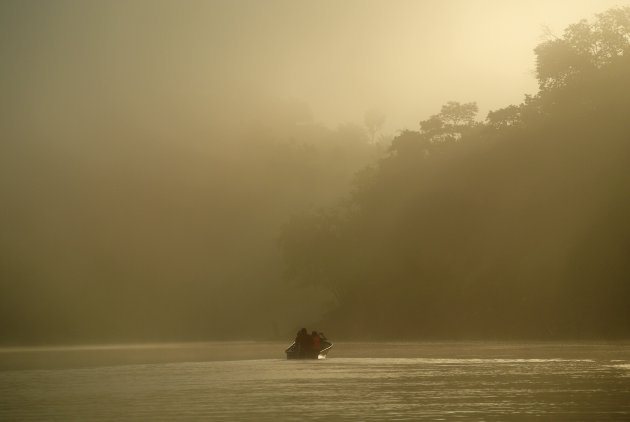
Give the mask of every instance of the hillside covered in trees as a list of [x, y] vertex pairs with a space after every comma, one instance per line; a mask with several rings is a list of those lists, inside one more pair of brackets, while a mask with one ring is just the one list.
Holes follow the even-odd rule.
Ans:
[[[436, 93], [412, 103], [397, 91], [422, 86], [438, 91], [449, 82], [430, 79], [439, 71], [464, 72], [479, 53], [464, 55], [463, 29], [454, 27], [452, 40], [435, 42], [430, 34], [444, 31], [440, 20], [432, 27], [390, 32], [404, 13], [439, 17], [452, 26], [450, 10], [467, 19], [464, 8], [428, 2], [413, 8], [391, 7], [390, 25], [367, 38], [351, 4], [333, 32], [317, 22], [328, 22], [331, 6], [297, 4], [287, 11], [284, 2], [244, 7], [233, 2], [134, 4], [60, 2], [43, 6], [16, 1], [2, 4], [0, 85], [5, 94], [0, 101], [0, 186], [2, 226], [0, 241], [0, 345], [289, 338], [303, 325], [324, 330], [332, 339], [628, 338], [630, 326], [630, 8], [616, 8], [568, 27], [562, 35], [551, 35], [535, 48], [538, 94], [480, 117], [477, 103], [449, 101], [432, 116], [422, 117]], [[402, 107], [418, 113], [419, 127], [386, 136], [397, 112], [387, 100], [342, 103], [331, 93], [343, 85], [333, 74], [367, 72], [355, 87], [357, 97], [390, 68], [411, 78], [382, 82]], [[327, 114], [343, 113], [353, 103], [367, 106], [362, 124], [325, 125], [305, 101], [285, 99], [294, 88], [332, 106]], [[428, 74], [407, 53], [414, 47], [434, 43], [425, 60], [436, 60]], [[316, 9], [321, 16], [306, 26], [297, 18], [289, 23], [273, 9], [301, 18]], [[514, 10], [496, 11], [469, 26], [501, 22]], [[385, 64], [388, 57], [394, 61], [370, 76], [366, 66]], [[377, 50], [353, 53], [378, 38]], [[470, 98], [470, 71], [460, 98]], [[334, 55], [328, 51], [331, 41], [343, 41]], [[488, 87], [485, 101], [496, 96], [496, 87]], [[480, 83], [496, 75], [485, 68]], [[459, 61], [465, 66], [455, 69], [442, 65]], [[287, 91], [276, 91], [288, 74]], [[242, 18], [254, 23], [243, 32]], [[375, 19], [379, 8], [364, 11]]]
[[361, 338], [417, 339], [422, 338], [617, 338], [630, 336], [630, 28], [630, 8], [616, 8], [568, 27], [561, 36], [551, 35], [536, 48], [536, 70], [540, 88], [538, 95], [526, 96], [524, 102], [490, 112], [483, 122], [478, 121], [476, 103], [448, 102], [440, 112], [421, 122], [418, 131], [403, 130], [393, 141], [387, 155], [358, 174], [352, 194], [336, 206], [298, 215], [285, 225], [279, 242], [285, 259], [285, 277], [293, 284], [324, 287], [336, 298], [321, 325], [341, 336]]

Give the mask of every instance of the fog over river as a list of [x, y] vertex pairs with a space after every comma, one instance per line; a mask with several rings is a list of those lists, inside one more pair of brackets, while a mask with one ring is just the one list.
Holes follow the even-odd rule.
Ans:
[[[264, 0], [54, 0], [1, 0], [0, 9], [0, 421], [332, 421], [457, 420], [630, 421], [630, 0]], [[335, 343], [326, 360], [287, 360], [284, 352], [298, 331], [298, 357], [317, 357], [320, 331]]]

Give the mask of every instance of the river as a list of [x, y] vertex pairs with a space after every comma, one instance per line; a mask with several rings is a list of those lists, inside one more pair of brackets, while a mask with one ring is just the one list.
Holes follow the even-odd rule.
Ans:
[[287, 343], [265, 342], [239, 342], [235, 343], [208, 343], [30, 348], [0, 348], [0, 421], [144, 421], [199, 420], [222, 421], [384, 420], [559, 421], [630, 421], [630, 344], [626, 343], [337, 343], [325, 361], [286, 361], [281, 353]]

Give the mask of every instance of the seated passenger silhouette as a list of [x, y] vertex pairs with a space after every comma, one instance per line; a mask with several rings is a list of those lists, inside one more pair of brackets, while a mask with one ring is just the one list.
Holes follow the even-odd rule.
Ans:
[[312, 349], [314, 356], [318, 356], [321, 349], [321, 339], [319, 335], [316, 331], [312, 331], [311, 337], [312, 339]]
[[298, 354], [300, 357], [304, 357], [308, 356], [311, 352], [312, 348], [312, 340], [307, 331], [306, 328], [302, 328], [297, 334], [295, 341], [298, 349]]

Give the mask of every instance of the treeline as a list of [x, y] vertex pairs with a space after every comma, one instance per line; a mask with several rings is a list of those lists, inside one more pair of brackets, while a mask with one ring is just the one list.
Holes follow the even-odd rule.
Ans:
[[[15, 86], [2, 102], [0, 156], [1, 233], [0, 240], [0, 344], [272, 338], [287, 338], [301, 325], [319, 322], [318, 328], [338, 338], [557, 338], [616, 337], [629, 335], [630, 251], [630, 118], [630, 9], [621, 7], [599, 15], [594, 22], [581, 22], [536, 47], [539, 93], [519, 104], [491, 112], [479, 123], [477, 104], [449, 102], [435, 115], [421, 122], [419, 130], [400, 132], [386, 152], [374, 141], [383, 117], [377, 113], [366, 114], [366, 128], [348, 125], [330, 129], [313, 122], [307, 106], [297, 103], [262, 104], [247, 111], [241, 102], [212, 104], [206, 111], [166, 98], [130, 103], [126, 96], [64, 95], [69, 88], [50, 75], [41, 87], [58, 87], [33, 98]], [[33, 57], [25, 46], [23, 56], [45, 64], [48, 56]], [[5, 71], [4, 85], [12, 85], [13, 73]]]
[[285, 278], [300, 285], [325, 287], [336, 297], [336, 305], [321, 322], [322, 327], [341, 336], [361, 338], [578, 338], [627, 337], [630, 333], [630, 149], [630, 7], [610, 9], [590, 22], [584, 20], [568, 27], [561, 36], [552, 36], [535, 48], [539, 94], [525, 97], [525, 102], [488, 113], [484, 122], [476, 121], [477, 104], [449, 102], [437, 114], [421, 122], [418, 131], [403, 131], [394, 139], [387, 155], [357, 175], [352, 195], [338, 205], [299, 215], [285, 225], [280, 243], [285, 261]]

